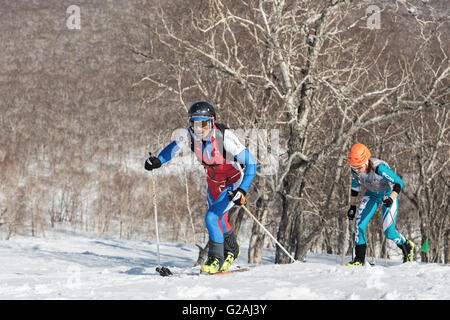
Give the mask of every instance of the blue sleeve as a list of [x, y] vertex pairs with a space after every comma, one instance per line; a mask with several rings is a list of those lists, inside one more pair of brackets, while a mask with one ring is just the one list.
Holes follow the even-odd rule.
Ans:
[[240, 163], [245, 165], [245, 170], [243, 180], [240, 186], [240, 188], [246, 192], [248, 191], [248, 189], [256, 174], [257, 164], [256, 160], [247, 149], [245, 149], [237, 155], [235, 156], [236, 158]]
[[173, 141], [161, 151], [158, 157], [161, 162], [162, 165], [172, 159], [175, 154], [181, 149], [176, 142], [177, 141]]
[[384, 164], [380, 164], [377, 168], [377, 171], [378, 175], [382, 176], [384, 179], [394, 184], [399, 184], [403, 189], [403, 182], [401, 178], [392, 171], [389, 167]]
[[360, 186], [356, 180], [351, 173], [351, 189], [358, 192], [360, 191]]

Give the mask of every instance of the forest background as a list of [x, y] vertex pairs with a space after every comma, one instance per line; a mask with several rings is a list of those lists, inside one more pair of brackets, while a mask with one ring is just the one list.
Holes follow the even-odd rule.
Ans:
[[[170, 142], [176, 130], [188, 126], [187, 110], [193, 101], [206, 99], [216, 107], [218, 121], [233, 129], [259, 160], [258, 173], [248, 193], [248, 209], [301, 261], [309, 251], [334, 254], [350, 254], [351, 228], [346, 215], [349, 205], [349, 173], [345, 155], [353, 143], [362, 142], [371, 149], [373, 156], [385, 160], [403, 179], [405, 186], [399, 198], [398, 230], [419, 246], [428, 240], [429, 250], [417, 256], [420, 261], [446, 263], [450, 261], [449, 182], [449, 77], [450, 27], [448, 2], [444, 0], [426, 1], [252, 0], [248, 1], [190, 0], [71, 1], [59, 0], [0, 0], [0, 37], [2, 45], [0, 64], [0, 235], [4, 241], [16, 235], [45, 236], [47, 231], [64, 227], [74, 232], [91, 232], [97, 236], [130, 239], [154, 239], [154, 227], [151, 175], [142, 168], [149, 152], [157, 153]], [[194, 242], [202, 249], [208, 240], [203, 218], [207, 207], [205, 172], [190, 154], [184, 154], [156, 172], [160, 235], [163, 241]], [[232, 223], [241, 241], [249, 244], [249, 262], [260, 263], [262, 247], [273, 245], [242, 209], [236, 208], [231, 214]], [[384, 257], [399, 255], [399, 250], [384, 238], [379, 211], [368, 226], [369, 256]], [[290, 259], [276, 248], [276, 263], [287, 263]]]

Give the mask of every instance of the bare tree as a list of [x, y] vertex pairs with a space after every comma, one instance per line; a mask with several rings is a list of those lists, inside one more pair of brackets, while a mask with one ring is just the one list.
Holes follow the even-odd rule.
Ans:
[[449, 206], [448, 202], [449, 194], [448, 182], [450, 177], [450, 172], [448, 168], [449, 158], [446, 156], [449, 152], [450, 148], [448, 131], [449, 129], [449, 118], [450, 109], [445, 109], [430, 115], [419, 115], [417, 120], [411, 123], [410, 131], [407, 135], [408, 139], [408, 144], [415, 156], [410, 163], [410, 167], [415, 168], [412, 171], [411, 187], [407, 189], [406, 194], [416, 209], [419, 213], [420, 221], [420, 230], [422, 243], [427, 239], [431, 242], [429, 255], [422, 252], [422, 261], [437, 262], [442, 262], [444, 257], [440, 254], [444, 252], [445, 238], [448, 234], [449, 227], [448, 214]]
[[[378, 142], [372, 138], [385, 133], [383, 125], [420, 111], [433, 112], [444, 105], [434, 97], [443, 97], [439, 90], [449, 70], [443, 64], [447, 59], [443, 53], [440, 67], [427, 70], [436, 73], [431, 88], [424, 96], [410, 96], [412, 79], [418, 79], [418, 70], [411, 68], [405, 56], [391, 49], [397, 35], [382, 31], [367, 30], [365, 10], [368, 4], [348, 1], [256, 1], [227, 3], [215, 0], [197, 10], [191, 10], [185, 19], [173, 21], [168, 13], [171, 8], [161, 7], [158, 16], [160, 24], [153, 31], [165, 53], [170, 52], [174, 56], [162, 58], [158, 49], [147, 53], [134, 49], [135, 53], [146, 57], [149, 64], [162, 63], [173, 75], [149, 74], [138, 83], [148, 82], [176, 95], [183, 106], [188, 97], [199, 95], [214, 102], [230, 121], [235, 121], [245, 128], [267, 128], [278, 124], [281, 131], [282, 154], [279, 173], [271, 177], [258, 176], [254, 184], [259, 196], [255, 210], [262, 221], [276, 206], [277, 197], [281, 198], [281, 214], [277, 239], [294, 251], [297, 259], [304, 259], [308, 251], [326, 229], [334, 225], [336, 209], [343, 210], [347, 191], [340, 183], [347, 175], [343, 155], [355, 138]], [[406, 10], [396, 12], [387, 6], [384, 24], [418, 23], [416, 18], [409, 17]], [[250, 250], [253, 261], [259, 261], [262, 232], [255, 228]], [[289, 261], [282, 251], [277, 251], [276, 262], [283, 263]], [[376, 127], [375, 134], [366, 134]], [[326, 168], [337, 168], [327, 172]]]

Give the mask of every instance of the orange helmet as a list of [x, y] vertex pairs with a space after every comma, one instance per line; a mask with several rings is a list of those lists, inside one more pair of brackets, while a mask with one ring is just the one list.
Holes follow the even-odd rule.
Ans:
[[349, 165], [355, 167], [360, 166], [365, 164], [371, 156], [371, 154], [369, 150], [364, 144], [358, 143], [353, 145], [348, 153], [347, 160]]

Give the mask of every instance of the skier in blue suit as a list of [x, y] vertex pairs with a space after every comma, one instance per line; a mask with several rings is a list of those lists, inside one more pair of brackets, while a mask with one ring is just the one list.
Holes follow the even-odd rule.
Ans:
[[365, 188], [365, 193], [361, 201], [356, 219], [355, 246], [355, 259], [346, 265], [349, 266], [362, 266], [365, 260], [366, 244], [365, 230], [369, 222], [380, 204], [382, 208], [382, 213], [383, 229], [386, 237], [395, 242], [398, 247], [402, 250], [403, 256], [403, 262], [413, 261], [414, 257], [414, 243], [410, 240], [406, 240], [404, 236], [398, 233], [396, 229], [396, 223], [398, 212], [398, 196], [403, 187], [403, 182], [401, 178], [391, 170], [389, 166], [385, 161], [371, 157], [371, 153], [365, 145], [359, 143], [352, 146], [348, 154], [347, 160], [351, 168], [351, 175], [352, 179], [351, 188], [351, 205], [348, 211], [348, 219], [353, 220], [356, 213], [356, 203], [357, 197], [362, 187]]

